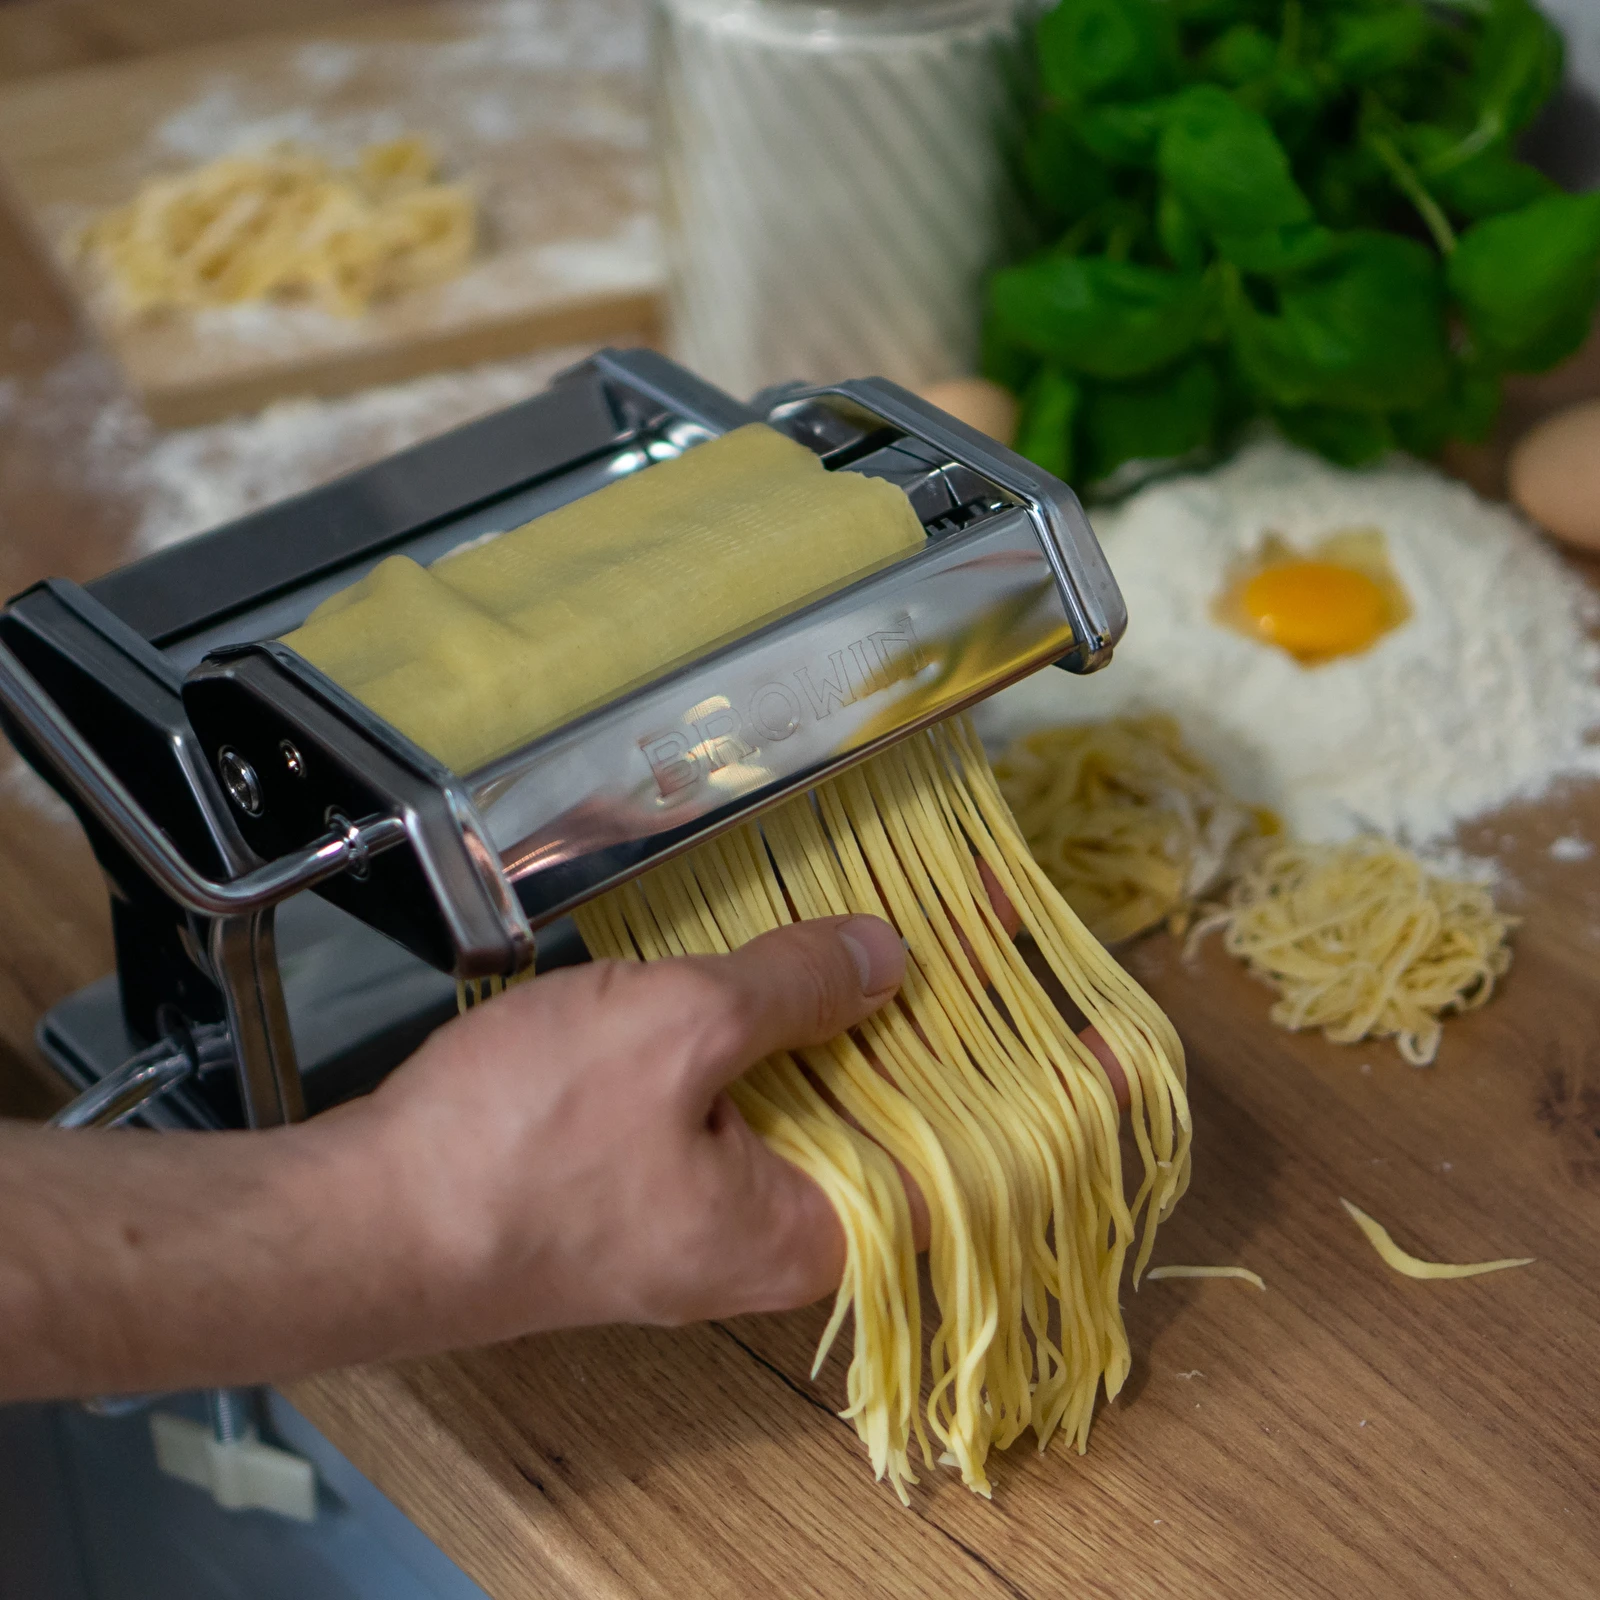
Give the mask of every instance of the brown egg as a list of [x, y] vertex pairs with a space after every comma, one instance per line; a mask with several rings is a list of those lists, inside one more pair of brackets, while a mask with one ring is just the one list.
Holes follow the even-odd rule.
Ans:
[[1591, 549], [1600, 549], [1600, 400], [1589, 400], [1559, 411], [1533, 427], [1514, 447], [1507, 467], [1510, 496], [1521, 509], [1558, 538]]
[[1014, 437], [1018, 409], [1016, 399], [1001, 386], [983, 378], [959, 378], [926, 385], [919, 391], [923, 398], [964, 422], [1008, 446]]

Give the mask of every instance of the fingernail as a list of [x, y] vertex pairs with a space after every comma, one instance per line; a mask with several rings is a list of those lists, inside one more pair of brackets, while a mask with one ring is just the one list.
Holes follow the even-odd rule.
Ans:
[[905, 952], [900, 936], [888, 923], [874, 916], [860, 914], [839, 925], [838, 933], [856, 965], [863, 995], [870, 996], [882, 993], [897, 986], [904, 973]]

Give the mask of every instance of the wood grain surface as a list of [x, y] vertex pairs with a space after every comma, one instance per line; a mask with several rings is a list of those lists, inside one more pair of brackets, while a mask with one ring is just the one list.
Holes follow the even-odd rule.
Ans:
[[[659, 283], [648, 160], [638, 0], [548, 0], [537, 16], [488, 0], [302, 18], [298, 28], [99, 62], [0, 85], [0, 180], [157, 423], [180, 427], [259, 407], [285, 395], [334, 394], [483, 360], [654, 327]], [[483, 240], [478, 256], [457, 279], [381, 302], [357, 318], [290, 306], [229, 307], [128, 318], [74, 254], [71, 241], [87, 220], [130, 197], [145, 179], [288, 138], [347, 161], [362, 144], [403, 131], [426, 134], [440, 151], [448, 175], [471, 184], [480, 197]], [[555, 41], [548, 53], [530, 47], [530, 24]]]
[[[1600, 1000], [1591, 977], [1600, 953], [1600, 865], [1556, 866], [1546, 849], [1558, 832], [1600, 827], [1592, 793], [1501, 818], [1492, 842], [1520, 886], [1525, 922], [1508, 990], [1485, 1011], [1450, 1024], [1436, 1068], [1412, 1070], [1388, 1047], [1337, 1048], [1268, 1027], [1265, 992], [1213, 948], [1189, 966], [1165, 938], [1144, 943], [1129, 963], [1173, 1015], [1190, 1051], [1196, 1182], [1159, 1241], [1156, 1261], [1247, 1264], [1265, 1277], [1265, 1294], [1237, 1281], [1152, 1283], [1125, 1297], [1136, 1366], [1122, 1398], [1102, 1410], [1086, 1457], [1018, 1446], [992, 1464], [994, 1503], [978, 1501], [945, 1472], [915, 1491], [910, 1513], [871, 1481], [853, 1431], [831, 1413], [844, 1403], [842, 1358], [806, 1379], [823, 1310], [678, 1331], [608, 1330], [541, 1339], [392, 1368], [339, 1373], [290, 1386], [289, 1397], [499, 1600], [554, 1596], [1002, 1594], [1033, 1597], [1540, 1596], [1588, 1600], [1600, 1591], [1600, 1411], [1593, 1371], [1600, 1317]], [[1419, 1254], [1456, 1261], [1535, 1253], [1536, 1266], [1463, 1283], [1416, 1283], [1388, 1272], [1337, 1205], [1355, 1199]]]
[[[1237, 1282], [1156, 1282], [1125, 1298], [1137, 1361], [1124, 1396], [1101, 1412], [1087, 1457], [1020, 1446], [995, 1461], [992, 1504], [938, 1473], [905, 1510], [870, 1477], [853, 1431], [833, 1414], [843, 1398], [841, 1359], [806, 1377], [824, 1311], [677, 1330], [596, 1329], [391, 1367], [334, 1373], [290, 1386], [289, 1398], [498, 1600], [656, 1596], [1116, 1597], [1121, 1600], [1504, 1596], [1591, 1600], [1600, 1593], [1600, 944], [1600, 857], [1558, 864], [1548, 846], [1572, 831], [1600, 841], [1600, 792], [1591, 787], [1502, 814], [1461, 841], [1503, 863], [1506, 900], [1524, 917], [1506, 990], [1483, 1011], [1448, 1024], [1437, 1067], [1413, 1071], [1386, 1045], [1338, 1048], [1270, 1028], [1267, 993], [1211, 946], [1191, 966], [1165, 938], [1140, 944], [1129, 963], [1172, 1014], [1189, 1048], [1196, 1129], [1196, 1183], [1159, 1242], [1157, 1261], [1247, 1264], [1265, 1277], [1265, 1294]], [[121, 559], [135, 509], [91, 468], [108, 375], [74, 323], [71, 308], [15, 223], [0, 213], [0, 588], [9, 593], [47, 572], [85, 578]], [[0, 1110], [28, 1115], [52, 1100], [30, 1041], [39, 1013], [110, 965], [104, 894], [75, 826], [0, 756]], [[1388, 1273], [1338, 1206], [1341, 1195], [1367, 1208], [1413, 1251], [1445, 1260], [1533, 1254], [1535, 1267], [1460, 1283], [1415, 1283]], [[50, 38], [51, 17], [83, 7], [0, 7], [0, 76], [10, 37]]]

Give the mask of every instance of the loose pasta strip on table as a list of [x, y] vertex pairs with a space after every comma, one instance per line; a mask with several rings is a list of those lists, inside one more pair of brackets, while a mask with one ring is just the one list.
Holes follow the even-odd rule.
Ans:
[[1266, 1286], [1261, 1276], [1252, 1270], [1240, 1266], [1228, 1265], [1165, 1265], [1147, 1269], [1144, 1278], [1154, 1281], [1173, 1279], [1209, 1279], [1222, 1278], [1237, 1279], [1251, 1283], [1259, 1290], [1265, 1291]]
[[1341, 1199], [1341, 1203], [1384, 1262], [1398, 1273], [1417, 1279], [1461, 1279], [1533, 1264], [1536, 1258], [1507, 1258], [1484, 1262], [1460, 1264], [1429, 1262], [1416, 1257], [1400, 1249], [1386, 1229], [1368, 1214], [1347, 1200]]

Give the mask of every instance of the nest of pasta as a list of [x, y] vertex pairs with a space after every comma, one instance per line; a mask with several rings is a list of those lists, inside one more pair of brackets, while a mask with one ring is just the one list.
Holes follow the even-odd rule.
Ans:
[[1035, 858], [1093, 933], [1107, 944], [1117, 944], [1163, 924], [1174, 933], [1183, 933], [1199, 901], [1226, 880], [1231, 859], [1243, 842], [1276, 830], [1275, 818], [1235, 802], [1206, 763], [1185, 745], [1175, 719], [1161, 713], [1044, 729], [1021, 738], [996, 762], [995, 775]]
[[395, 293], [448, 279], [462, 269], [476, 250], [477, 203], [466, 185], [440, 181], [437, 157], [426, 139], [409, 136], [363, 147], [350, 167], [337, 167], [316, 152], [287, 141], [260, 153], [227, 155], [190, 171], [148, 179], [128, 202], [103, 214], [78, 235], [75, 252], [102, 278], [125, 315], [281, 300], [308, 302], [340, 315], [356, 315]]
[[1225, 948], [1280, 994], [1270, 1013], [1273, 1022], [1293, 1031], [1317, 1027], [1333, 1043], [1393, 1037], [1403, 1058], [1417, 1067], [1430, 1064], [1438, 1053], [1442, 1016], [1484, 1005], [1512, 962], [1507, 936], [1517, 920], [1498, 911], [1485, 885], [1436, 873], [1410, 852], [1381, 838], [1364, 837], [1333, 846], [1273, 841], [1250, 853], [1223, 906], [1195, 925], [1194, 939], [1220, 927]]
[[1404, 1059], [1420, 1067], [1435, 1060], [1444, 1016], [1486, 1003], [1512, 961], [1507, 936], [1517, 920], [1498, 911], [1486, 886], [1440, 873], [1400, 846], [1374, 836], [1334, 845], [1304, 844], [1279, 836], [1275, 817], [1234, 800], [1210, 766], [1186, 746], [1172, 717], [1154, 714], [1037, 730], [1013, 744], [993, 769], [1030, 850], [1091, 931], [1107, 944], [1125, 941], [1159, 926], [1194, 939], [1221, 928], [1225, 947], [1279, 993], [1270, 1018], [1286, 1030], [1319, 1029], [1334, 1043], [1393, 1037]]

